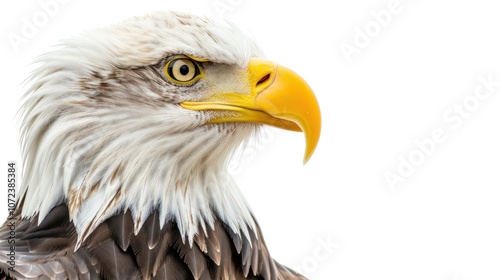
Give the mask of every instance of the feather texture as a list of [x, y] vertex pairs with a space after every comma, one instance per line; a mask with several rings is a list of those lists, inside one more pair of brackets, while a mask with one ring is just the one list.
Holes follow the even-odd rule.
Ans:
[[130, 238], [133, 233], [133, 221], [129, 211], [125, 212], [120, 215], [113, 216], [106, 221], [106, 223], [111, 230], [112, 236], [115, 241], [120, 247], [124, 252], [129, 246]]
[[[0, 279], [235, 279], [305, 279], [299, 275], [275, 262], [270, 256], [259, 228], [245, 199], [228, 171], [229, 162], [234, 151], [259, 132], [261, 126], [253, 123], [233, 123], [207, 124], [217, 112], [201, 112], [184, 109], [180, 102], [199, 100], [218, 93], [229, 92], [251, 93], [252, 85], [241, 76], [247, 74], [247, 66], [251, 57], [262, 57], [262, 53], [253, 41], [231, 24], [176, 12], [157, 12], [107, 27], [89, 31], [82, 35], [62, 41], [58, 49], [39, 57], [35, 62], [39, 66], [28, 79], [28, 88], [22, 106], [21, 147], [24, 159], [22, 184], [19, 192], [20, 198], [14, 220], [7, 221], [0, 229]], [[180, 55], [192, 56], [208, 60], [203, 65], [204, 78], [189, 86], [180, 86], [166, 77], [164, 70], [169, 59]], [[11, 221], [16, 225], [16, 271], [9, 270], [7, 266]]]
[[[230, 279], [306, 279], [291, 270], [275, 262], [270, 256], [266, 246], [261, 237], [257, 238], [260, 231], [253, 232], [250, 240], [242, 239], [220, 220], [216, 219], [213, 226], [207, 228], [207, 234], [202, 238], [196, 238], [192, 245], [181, 237], [177, 224], [173, 221], [166, 222], [163, 228], [153, 225], [158, 216], [158, 210], [153, 210], [137, 235], [129, 234], [132, 230], [130, 213], [122, 212], [110, 218], [100, 225], [76, 251], [74, 251], [77, 241], [74, 226], [69, 220], [69, 212], [66, 204], [61, 204], [48, 213], [41, 223], [37, 226], [37, 217], [30, 220], [18, 218], [17, 222], [20, 230], [16, 232], [18, 240], [16, 244], [16, 272], [10, 272], [6, 266], [4, 256], [0, 256], [0, 279], [8, 277], [19, 279], [89, 279], [199, 279], [207, 280]], [[0, 242], [0, 250], [5, 251], [10, 246], [5, 239]], [[6, 224], [0, 229], [0, 236], [5, 236], [7, 229]], [[155, 242], [151, 242], [151, 236], [157, 236]], [[120, 231], [127, 231], [123, 235]], [[238, 252], [241, 245], [241, 254]]]

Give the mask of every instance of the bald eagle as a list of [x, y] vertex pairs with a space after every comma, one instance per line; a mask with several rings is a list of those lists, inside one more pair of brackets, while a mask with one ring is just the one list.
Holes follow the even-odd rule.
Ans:
[[[255, 43], [232, 24], [180, 12], [157, 12], [99, 29], [87, 31], [83, 35], [62, 41], [58, 48], [36, 59], [37, 69], [32, 73], [22, 107], [21, 146], [23, 157], [23, 178], [16, 210], [0, 230], [0, 279], [306, 279], [299, 274], [275, 261], [270, 255], [258, 224], [248, 204], [228, 171], [228, 162], [236, 148], [266, 125], [304, 133], [306, 141], [305, 162], [312, 155], [320, 135], [320, 112], [316, 98], [304, 80], [287, 68], [266, 60]], [[9, 263], [8, 252], [15, 252], [14, 263]], [[13, 224], [15, 239], [11, 237]]]

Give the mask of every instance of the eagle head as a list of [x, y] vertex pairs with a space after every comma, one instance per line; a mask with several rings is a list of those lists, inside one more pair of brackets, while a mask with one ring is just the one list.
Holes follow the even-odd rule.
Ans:
[[98, 225], [120, 211], [130, 211], [134, 224], [134, 231], [138, 232], [152, 211], [158, 211], [160, 227], [170, 220], [175, 220], [183, 237], [192, 241], [197, 234], [211, 227], [216, 219], [220, 219], [237, 234], [248, 236], [248, 231], [256, 230], [256, 223], [246, 202], [228, 172], [228, 162], [233, 151], [244, 141], [258, 132], [263, 124], [305, 133], [306, 142], [305, 162], [312, 155], [320, 135], [320, 113], [316, 98], [307, 84], [294, 72], [280, 65], [263, 59], [262, 53], [254, 42], [230, 23], [221, 23], [206, 18], [175, 12], [157, 12], [85, 33], [62, 41], [58, 48], [38, 58], [22, 108], [22, 151], [24, 160], [23, 183], [21, 187], [22, 216], [26, 218], [38, 215], [39, 223], [57, 205], [65, 203], [78, 235], [77, 248]]

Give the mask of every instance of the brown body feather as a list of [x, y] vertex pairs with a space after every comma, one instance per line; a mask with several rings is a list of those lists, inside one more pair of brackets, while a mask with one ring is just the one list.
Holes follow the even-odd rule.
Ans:
[[[73, 223], [69, 219], [69, 213], [66, 204], [61, 204], [53, 209], [38, 226], [38, 217], [31, 219], [21, 219], [18, 214], [16, 222], [16, 263], [15, 272], [9, 271], [5, 262], [0, 263], [0, 280], [8, 279], [183, 279], [305, 279], [304, 277], [277, 263], [271, 258], [263, 240], [257, 238], [261, 233], [251, 231], [251, 240], [243, 238], [217, 219], [213, 228], [208, 228], [206, 234], [197, 235], [192, 245], [181, 236], [175, 221], [169, 221], [161, 229], [157, 214], [154, 210], [136, 236], [133, 232], [133, 223], [130, 212], [122, 212], [105, 221], [89, 236], [78, 250], [74, 251], [77, 237]], [[7, 241], [9, 230], [6, 223], [0, 230], [0, 251], [6, 251], [10, 246]]]

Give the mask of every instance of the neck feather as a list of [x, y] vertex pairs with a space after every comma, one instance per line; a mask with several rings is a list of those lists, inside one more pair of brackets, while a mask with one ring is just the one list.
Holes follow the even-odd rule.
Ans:
[[[175, 129], [170, 123], [179, 123], [181, 119], [195, 119], [202, 124], [205, 119], [186, 116], [174, 105], [170, 112], [177, 110], [177, 120], [165, 121], [166, 116], [155, 116], [153, 112], [141, 112], [136, 115], [133, 123], [122, 122], [128, 130], [118, 128], [110, 132], [105, 130], [106, 122], [116, 121], [103, 119], [97, 122], [95, 116], [90, 118], [83, 115], [78, 120], [78, 125], [62, 127], [52, 123], [40, 137], [26, 137], [39, 143], [34, 150], [27, 151], [21, 196], [24, 200], [22, 212], [23, 217], [38, 217], [39, 223], [57, 205], [64, 203], [68, 204], [69, 213], [78, 234], [77, 249], [96, 227], [110, 217], [122, 211], [131, 211], [134, 222], [134, 231], [138, 233], [152, 211], [159, 210], [160, 227], [172, 220], [178, 224], [181, 235], [191, 243], [196, 235], [213, 227], [215, 219], [219, 218], [235, 232], [248, 238], [248, 230], [254, 230], [256, 225], [248, 205], [233, 179], [227, 171], [228, 162], [232, 152], [250, 136], [258, 131], [259, 127], [252, 124], [198, 125], [190, 123], [185, 127], [196, 126], [188, 132], [178, 132], [171, 136]], [[67, 123], [74, 123], [70, 120], [61, 120]], [[162, 120], [155, 123], [155, 117]], [[120, 115], [115, 109], [115, 117]]]

